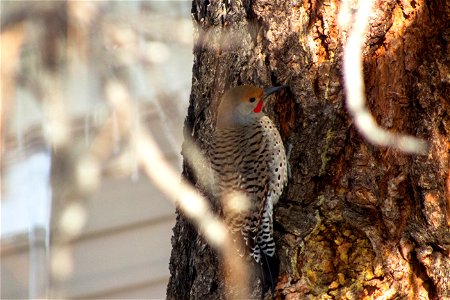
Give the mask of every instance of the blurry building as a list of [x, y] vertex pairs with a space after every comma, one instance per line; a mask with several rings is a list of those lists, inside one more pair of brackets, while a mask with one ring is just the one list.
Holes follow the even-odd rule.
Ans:
[[[164, 298], [169, 274], [168, 265], [171, 248], [172, 228], [175, 222], [175, 208], [136, 167], [129, 176], [105, 173], [98, 188], [81, 202], [85, 220], [80, 234], [68, 243], [70, 257], [66, 275], [59, 281], [52, 280], [50, 262], [50, 219], [56, 212], [51, 210], [55, 200], [50, 182], [52, 157], [47, 137], [53, 129], [47, 122], [45, 109], [39, 97], [29, 85], [21, 85], [19, 78], [2, 140], [1, 225], [1, 299], [17, 299], [62, 296], [68, 299], [129, 299], [133, 298], [146, 299]], [[130, 41], [130, 48], [138, 50], [138, 59], [126, 65], [132, 84], [130, 88], [136, 101], [137, 115], [154, 136], [171, 165], [181, 172], [181, 158], [182, 126], [188, 103], [191, 79], [192, 57], [192, 34], [189, 1], [129, 1], [101, 2], [99, 12], [107, 16], [102, 19], [118, 26], [118, 33], [127, 33], [128, 28], [140, 28]], [[87, 65], [74, 63], [68, 74], [64, 74], [64, 106], [74, 147], [89, 147], [110, 110], [98, 88], [101, 84], [95, 71], [102, 69], [91, 60]], [[28, 57], [33, 57], [33, 42], [25, 42], [22, 52], [22, 69], [26, 70]], [[9, 6], [2, 2], [1, 17], [14, 13], [26, 1], [18, 1], [17, 8], [12, 0]], [[128, 53], [127, 43], [117, 48], [105, 48], [105, 52], [119, 51], [118, 56]], [[121, 144], [117, 142], [114, 151], [121, 155]], [[39, 74], [34, 77], [39, 84]]]

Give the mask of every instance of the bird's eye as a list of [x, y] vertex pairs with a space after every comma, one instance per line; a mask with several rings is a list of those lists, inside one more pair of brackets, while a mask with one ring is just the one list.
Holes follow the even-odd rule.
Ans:
[[253, 97], [252, 97], [248, 100], [252, 103], [256, 101], [257, 100]]

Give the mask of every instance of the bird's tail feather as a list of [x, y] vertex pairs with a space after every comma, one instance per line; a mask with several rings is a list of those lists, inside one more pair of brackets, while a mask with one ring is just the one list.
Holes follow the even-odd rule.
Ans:
[[267, 255], [262, 251], [261, 267], [262, 265], [261, 280], [263, 289], [263, 293], [267, 292], [270, 289], [273, 295], [276, 285], [280, 267], [280, 262], [276, 255], [272, 256]]

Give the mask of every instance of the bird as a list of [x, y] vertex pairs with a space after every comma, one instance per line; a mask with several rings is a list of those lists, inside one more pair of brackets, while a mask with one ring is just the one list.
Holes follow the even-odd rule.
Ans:
[[[225, 92], [219, 103], [212, 144], [210, 151], [211, 166], [214, 174], [215, 192], [220, 199], [226, 224], [234, 241], [241, 241], [236, 243], [238, 252], [242, 255], [249, 254], [257, 264], [262, 265], [275, 256], [275, 245], [273, 237], [273, 207], [278, 201], [288, 180], [286, 151], [279, 132], [273, 121], [264, 113], [263, 108], [267, 101], [269, 96], [288, 86], [279, 86], [265, 89], [252, 85], [240, 85], [232, 88]], [[273, 277], [270, 284], [273, 290]]]

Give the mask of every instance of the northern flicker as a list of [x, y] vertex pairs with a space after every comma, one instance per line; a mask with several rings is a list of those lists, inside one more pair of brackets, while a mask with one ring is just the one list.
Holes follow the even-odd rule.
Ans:
[[[275, 253], [275, 244], [273, 238], [273, 207], [277, 202], [287, 182], [287, 161], [283, 142], [276, 127], [270, 118], [264, 114], [262, 109], [267, 97], [286, 86], [275, 87], [264, 90], [255, 86], [245, 85], [232, 88], [224, 94], [219, 105], [214, 138], [211, 149], [211, 164], [214, 171], [217, 191], [222, 203], [225, 219], [233, 237], [239, 235], [248, 252], [257, 263], [261, 263], [264, 255], [273, 257]], [[239, 252], [243, 255], [242, 248]]]

